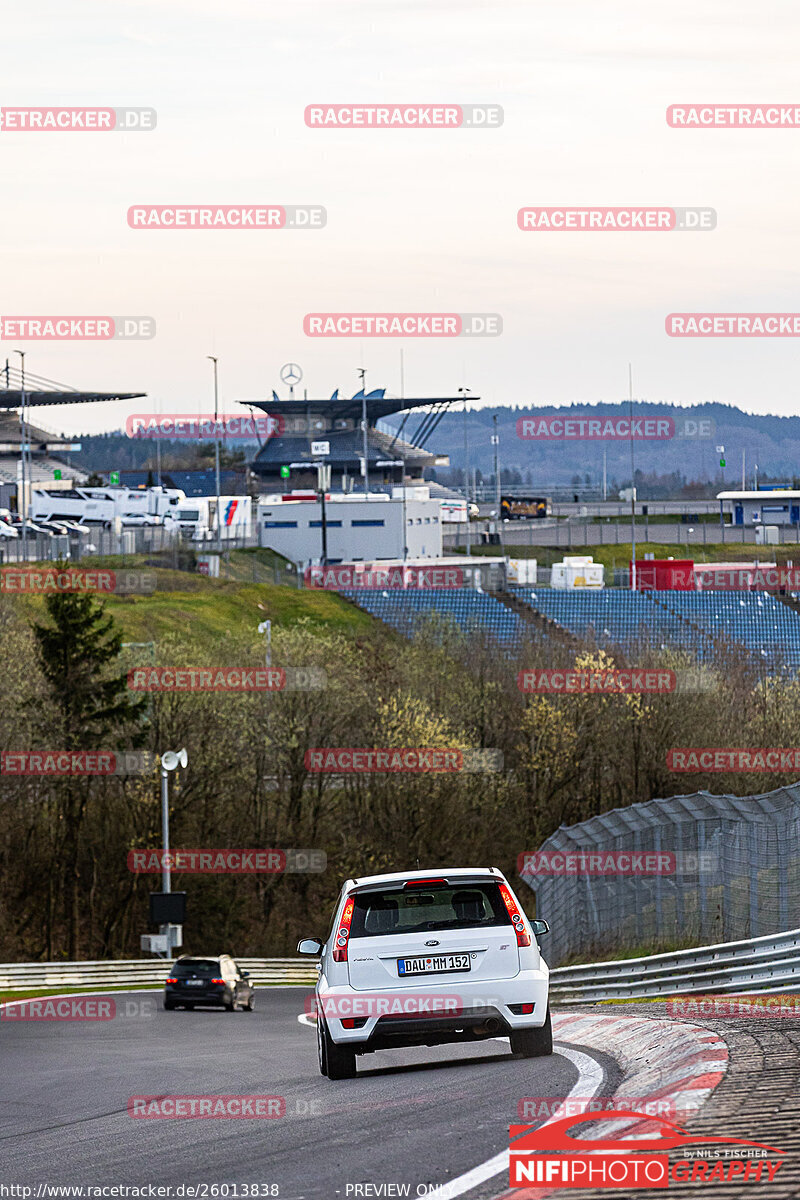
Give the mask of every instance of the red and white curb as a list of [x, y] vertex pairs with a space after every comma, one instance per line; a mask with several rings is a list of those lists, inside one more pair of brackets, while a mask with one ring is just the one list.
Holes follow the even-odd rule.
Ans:
[[[570, 1059], [579, 1070], [579, 1079], [564, 1104], [574, 1095], [584, 1099], [598, 1094], [603, 1077], [598, 1063], [573, 1047], [579, 1046], [614, 1057], [624, 1076], [614, 1095], [620, 1106], [658, 1111], [662, 1105], [675, 1114], [669, 1118], [677, 1123], [695, 1114], [723, 1078], [728, 1065], [728, 1050], [724, 1040], [711, 1030], [687, 1023], [655, 1018], [563, 1014], [552, 1016], [556, 1052]], [[496, 1175], [508, 1176], [509, 1154], [507, 1149], [491, 1159], [428, 1193], [428, 1200], [454, 1200]], [[632, 1118], [593, 1123], [593, 1137], [609, 1137], [624, 1130], [626, 1138], [653, 1127], [651, 1119]], [[499, 1193], [499, 1200], [539, 1200], [554, 1193], [554, 1188], [516, 1188]], [[565, 1114], [558, 1111], [541, 1124], [540, 1129]]]

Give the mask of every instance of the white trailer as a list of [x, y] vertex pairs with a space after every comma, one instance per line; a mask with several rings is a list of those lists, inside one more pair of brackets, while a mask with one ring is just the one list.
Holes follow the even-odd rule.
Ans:
[[100, 489], [88, 489], [74, 488], [69, 490], [60, 490], [34, 489], [31, 494], [29, 517], [33, 520], [49, 520], [63, 518], [74, 520], [82, 524], [98, 524], [110, 526], [117, 514], [115, 499]]
[[31, 496], [30, 514], [31, 520], [71, 519], [84, 524], [99, 524], [109, 526], [119, 517], [123, 524], [154, 525], [161, 524], [176, 512], [185, 495], [182, 490], [159, 488], [139, 489], [77, 486], [71, 489], [34, 489]]
[[[217, 496], [188, 498], [172, 511], [182, 536], [193, 541], [216, 541], [217, 533]], [[244, 538], [252, 533], [252, 500], [250, 496], [220, 496], [221, 520], [219, 524], [220, 541]]]

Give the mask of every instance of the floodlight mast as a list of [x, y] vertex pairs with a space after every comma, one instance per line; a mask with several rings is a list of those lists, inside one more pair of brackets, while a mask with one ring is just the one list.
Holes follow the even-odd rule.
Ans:
[[[169, 861], [169, 808], [168, 781], [169, 773], [179, 766], [186, 768], [188, 761], [187, 749], [183, 748], [179, 752], [167, 751], [161, 755], [161, 790], [163, 858], [162, 865], [162, 891], [166, 894], [171, 893], [171, 869]], [[173, 950], [178, 943], [173, 934], [181, 927], [168, 924], [160, 928], [160, 932], [167, 936], [167, 946], [166, 957], [171, 959]]]

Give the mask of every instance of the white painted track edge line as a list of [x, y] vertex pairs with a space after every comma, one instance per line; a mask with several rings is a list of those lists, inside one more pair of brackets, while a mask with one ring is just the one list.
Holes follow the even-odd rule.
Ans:
[[[451, 1200], [468, 1192], [487, 1180], [509, 1169], [509, 1150], [505, 1149], [495, 1156], [458, 1177], [426, 1193], [427, 1200]], [[579, 1096], [582, 1100], [595, 1097], [603, 1085], [604, 1075], [603, 1070], [598, 1062], [583, 1052], [565, 1047], [559, 1051], [559, 1055], [571, 1061], [578, 1068], [579, 1078], [563, 1101]], [[542, 1128], [558, 1118], [554, 1116], [542, 1123]]]

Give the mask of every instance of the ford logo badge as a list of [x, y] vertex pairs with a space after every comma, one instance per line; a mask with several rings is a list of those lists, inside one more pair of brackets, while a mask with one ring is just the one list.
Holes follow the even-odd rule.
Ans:
[[433, 939], [433, 940], [426, 941], [425, 945], [428, 946], [437, 946], [440, 944], [438, 940]]

